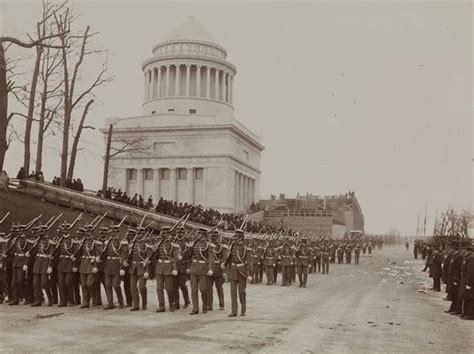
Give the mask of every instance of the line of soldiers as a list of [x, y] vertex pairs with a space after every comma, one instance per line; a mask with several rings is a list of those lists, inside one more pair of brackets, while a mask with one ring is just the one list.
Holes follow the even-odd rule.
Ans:
[[[309, 239], [302, 237], [280, 237], [281, 235], [246, 237], [241, 229], [235, 231], [233, 236], [229, 237], [219, 231], [217, 226], [210, 230], [202, 229], [190, 232], [185, 229], [186, 220], [184, 216], [173, 228], [152, 229], [150, 225], [143, 227], [144, 218], [138, 227], [129, 229], [122, 236], [120, 231], [125, 218], [119, 224], [97, 228], [106, 214], [72, 232], [81, 215], [72, 223], [62, 222], [52, 234], [51, 229], [61, 216], [51, 219], [43, 225], [33, 227], [41, 215], [25, 225], [13, 225], [8, 234], [0, 234], [0, 303], [4, 302], [7, 293], [9, 306], [18, 305], [21, 301], [32, 306], [40, 306], [47, 300], [48, 307], [56, 304], [60, 307], [80, 305], [81, 309], [102, 305], [101, 286], [105, 289], [107, 303], [103, 308], [107, 310], [115, 308], [114, 293], [120, 308], [131, 307], [130, 311], [147, 310], [147, 280], [155, 279], [158, 302], [157, 312], [165, 312], [167, 299], [169, 312], [192, 305], [191, 315], [213, 311], [213, 293], [215, 288], [220, 311], [225, 308], [223, 285], [226, 280], [230, 283], [231, 311], [229, 317], [237, 316], [239, 299], [241, 317], [246, 315], [246, 286], [248, 281], [254, 284], [262, 283], [265, 272], [267, 285], [277, 284], [278, 273], [282, 274], [282, 286], [290, 286], [298, 278], [300, 287], [306, 288], [308, 273], [321, 272], [328, 275], [330, 262], [335, 262], [338, 249], [343, 248], [346, 253], [346, 263], [351, 263], [351, 252], [355, 253], [355, 263], [358, 264], [361, 247], [357, 240]], [[191, 295], [186, 284], [190, 280]]]
[[[429, 270], [429, 275], [433, 280], [433, 290], [438, 292], [441, 291], [441, 282], [446, 284], [446, 301], [451, 301], [450, 308], [444, 312], [457, 315], [466, 320], [474, 320], [474, 240], [458, 237], [449, 237], [449, 241], [443, 240], [440, 242], [439, 237], [429, 241], [416, 240], [414, 246], [426, 261], [424, 271]], [[415, 259], [418, 257], [415, 252]]]

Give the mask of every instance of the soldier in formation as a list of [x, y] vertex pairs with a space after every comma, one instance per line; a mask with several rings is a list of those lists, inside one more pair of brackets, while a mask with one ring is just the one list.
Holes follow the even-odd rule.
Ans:
[[[100, 226], [107, 214], [95, 217], [92, 221], [76, 225], [83, 218], [81, 213], [72, 224], [64, 220], [60, 224], [61, 215], [41, 224], [42, 214], [24, 225], [12, 225], [8, 233], [0, 234], [0, 302], [6, 301], [12, 306], [22, 303], [37, 306], [57, 304], [59, 308], [80, 305], [81, 309], [102, 306], [102, 288], [106, 297], [105, 311], [129, 306], [131, 311], [146, 310], [148, 302], [147, 285], [148, 280], [155, 280], [158, 302], [156, 312], [175, 311], [181, 308], [180, 297], [185, 308], [192, 304], [191, 315], [212, 311], [216, 302], [220, 310], [225, 309], [224, 282], [226, 277], [230, 284], [230, 316], [245, 316], [247, 309], [246, 282], [257, 285], [262, 282], [264, 272], [267, 286], [277, 285], [278, 273], [282, 273], [281, 286], [291, 286], [298, 276], [299, 287], [307, 288], [308, 274], [320, 273], [328, 275], [331, 259], [342, 249], [348, 264], [353, 252], [358, 260], [359, 241], [348, 237], [338, 240], [327, 237], [318, 237], [282, 232], [271, 234], [244, 235], [245, 222], [232, 236], [219, 231], [220, 222], [212, 230], [202, 229], [191, 231], [185, 227], [187, 218], [182, 217], [173, 228], [165, 227], [159, 229], [144, 225], [145, 217], [137, 227], [130, 226], [124, 233], [123, 218], [117, 225]], [[54, 297], [55, 288], [59, 289], [59, 296]]]

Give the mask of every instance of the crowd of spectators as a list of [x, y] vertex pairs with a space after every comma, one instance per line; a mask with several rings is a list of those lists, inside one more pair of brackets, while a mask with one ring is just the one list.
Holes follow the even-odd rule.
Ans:
[[[136, 194], [132, 197], [121, 191], [121, 189], [108, 188], [104, 194], [101, 190], [96, 194], [101, 197], [145, 209], [180, 218], [184, 215], [189, 214], [189, 221], [202, 224], [209, 226], [216, 226], [222, 218], [221, 228], [230, 231], [240, 228], [244, 220], [245, 216], [238, 213], [223, 213], [211, 208], [205, 208], [200, 205], [194, 205], [187, 203], [180, 203], [162, 198], [155, 205], [151, 195], [145, 203], [143, 196]], [[247, 221], [245, 231], [257, 233], [258, 232], [264, 233], [266, 232], [271, 233], [279, 230], [274, 227], [253, 221]], [[257, 211], [257, 207], [254, 203], [250, 208], [251, 211]]]
[[32, 171], [29, 175], [28, 173], [25, 169], [24, 167], [21, 167], [17, 174], [17, 176], [16, 178], [20, 180], [25, 179], [33, 179], [37, 181], [44, 182], [44, 176], [42, 171]]
[[[78, 179], [67, 179], [65, 187], [79, 192], [84, 192], [84, 186], [80, 178], [76, 178]], [[59, 186], [61, 185], [61, 178], [56, 176], [55, 176], [52, 181], [53, 186], [54, 185]]]

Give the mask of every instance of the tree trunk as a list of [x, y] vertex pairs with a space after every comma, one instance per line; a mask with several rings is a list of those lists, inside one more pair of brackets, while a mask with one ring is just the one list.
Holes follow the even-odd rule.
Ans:
[[3, 171], [4, 161], [7, 149], [8, 149], [7, 137], [8, 121], [7, 123], [8, 107], [8, 97], [7, 76], [5, 55], [5, 51], [3, 46], [3, 42], [0, 42], [0, 171]]
[[35, 104], [35, 100], [37, 84], [39, 74], [39, 70], [42, 56], [42, 47], [38, 46], [36, 48], [36, 58], [33, 73], [30, 91], [28, 107], [28, 112], [26, 122], [24, 138], [24, 156], [23, 167], [28, 173], [30, 168], [31, 144], [31, 134]]
[[78, 147], [81, 135], [84, 125], [85, 119], [87, 115], [90, 106], [94, 101], [93, 99], [89, 100], [84, 108], [84, 109], [76, 134], [74, 138], [73, 143], [71, 150], [71, 154], [69, 164], [69, 168], [67, 172], [67, 180], [72, 180], [74, 174], [75, 162], [77, 154]]
[[44, 132], [45, 134], [44, 128], [46, 116], [46, 112], [47, 90], [47, 82], [44, 82], [43, 93], [41, 96], [41, 104], [39, 120], [38, 135], [37, 147], [36, 152], [36, 160], [35, 171], [42, 171], [42, 160], [43, 148]]
[[110, 155], [111, 143], [113, 128], [113, 124], [110, 124], [107, 139], [106, 149], [104, 163], [103, 181], [102, 190], [103, 196], [105, 196], [106, 191], [108, 187], [108, 175], [109, 169]]

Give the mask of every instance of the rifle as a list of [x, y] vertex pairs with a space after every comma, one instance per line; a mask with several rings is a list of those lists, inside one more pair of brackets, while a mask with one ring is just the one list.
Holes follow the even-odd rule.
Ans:
[[8, 216], [10, 213], [10, 212], [9, 210], [1, 220], [0, 219], [0, 224], [2, 224]]
[[92, 227], [91, 231], [94, 231], [96, 228], [103, 220], [107, 214], [107, 212], [105, 212], [98, 220], [94, 225], [93, 223], [96, 219], [97, 221], [97, 216], [94, 220], [90, 225], [92, 225]]
[[118, 222], [120, 223], [116, 225], [112, 225], [112, 227], [119, 228], [121, 227], [124, 222], [127, 218], [127, 216], [124, 216], [120, 222]]
[[82, 213], [80, 213], [76, 218], [72, 224], [70, 225], [69, 230], [71, 230], [75, 225], [82, 217]]
[[175, 230], [179, 225], [185, 218], [187, 214], [186, 214], [182, 216], [175, 224], [170, 230], [170, 232]]
[[244, 219], [239, 229], [243, 230], [243, 229], [246, 225], [248, 220], [249, 214], [247, 214]]
[[63, 214], [61, 212], [56, 218], [56, 219], [49, 224], [49, 223], [46, 224], [47, 228], [47, 230], [51, 229], [51, 228], [59, 219]]
[[25, 230], [27, 230], [33, 226], [43, 215], [44, 214], [40, 214], [40, 215], [31, 220], [30, 222], [25, 225]]

